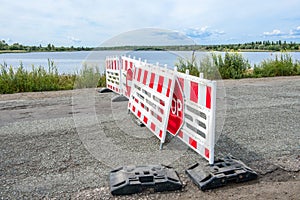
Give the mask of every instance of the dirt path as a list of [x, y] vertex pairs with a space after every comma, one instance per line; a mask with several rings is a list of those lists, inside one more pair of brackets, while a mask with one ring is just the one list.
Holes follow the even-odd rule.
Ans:
[[[234, 184], [207, 192], [200, 191], [190, 180], [183, 171], [194, 162], [203, 161], [197, 154], [187, 148], [175, 139], [166, 145], [162, 152], [158, 151], [159, 142], [147, 129], [136, 126], [126, 112], [126, 102], [116, 103], [111, 103], [112, 93], [100, 94], [94, 89], [84, 90], [0, 95], [0, 199], [48, 198], [71, 199], [209, 199], [299, 199], [300, 193], [300, 131], [300, 76], [287, 77], [234, 80], [223, 81], [226, 89], [226, 113], [224, 126], [216, 144], [216, 154], [230, 154], [240, 159], [259, 173], [259, 179], [251, 182], [240, 184]], [[109, 192], [108, 174], [111, 169], [117, 166], [131, 164], [158, 163], [170, 164], [179, 174], [184, 184], [183, 191], [159, 193], [147, 192], [131, 196], [113, 197]]]

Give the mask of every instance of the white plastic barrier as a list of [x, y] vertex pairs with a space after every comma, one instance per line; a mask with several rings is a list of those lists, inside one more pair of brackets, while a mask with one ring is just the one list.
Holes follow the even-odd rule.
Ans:
[[167, 131], [171, 134], [177, 136], [190, 147], [206, 159], [212, 164], [214, 163], [215, 124], [216, 96], [216, 82], [197, 77], [160, 67], [157, 65], [152, 65], [125, 56], [120, 57], [111, 57], [106, 59], [106, 63], [107, 87], [117, 93], [129, 98], [128, 109], [143, 123], [161, 140], [161, 144], [164, 143]]
[[132, 83], [131, 94], [129, 99], [128, 108], [145, 126], [149, 128], [151, 132], [155, 134], [160, 140], [162, 145], [165, 142], [166, 132], [173, 91], [174, 85], [175, 75], [175, 71], [164, 69], [158, 66], [150, 65], [145, 62], [139, 62], [135, 67], [135, 71]]
[[190, 147], [206, 159], [212, 164], [214, 163], [214, 154], [215, 132], [215, 121], [216, 99], [216, 82], [177, 72], [176, 74], [178, 82], [176, 83], [173, 95], [168, 124], [168, 130], [172, 135], [176, 135]]
[[106, 66], [106, 87], [115, 92], [119, 94], [122, 94], [121, 85], [121, 71], [120, 61], [119, 57], [107, 57], [105, 62]]

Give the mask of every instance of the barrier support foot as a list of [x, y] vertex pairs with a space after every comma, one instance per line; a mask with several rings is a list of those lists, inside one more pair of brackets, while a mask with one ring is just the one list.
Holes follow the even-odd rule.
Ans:
[[212, 165], [208, 165], [201, 167], [198, 163], [192, 166], [185, 171], [188, 175], [197, 186], [202, 190], [206, 190], [215, 188], [220, 187], [232, 182], [238, 183], [239, 182], [244, 182], [252, 180], [258, 177], [257, 173], [251, 169], [242, 162], [230, 156], [227, 156], [223, 159], [219, 159]]
[[113, 91], [107, 88], [103, 88], [97, 91], [100, 93], [106, 93], [113, 92]]
[[128, 101], [128, 98], [122, 95], [120, 95], [112, 98], [112, 102], [117, 102]]
[[145, 165], [143, 166], [126, 166], [115, 169], [110, 172], [110, 190], [113, 195], [127, 195], [141, 192], [145, 190], [154, 190], [154, 192], [158, 192], [178, 190], [182, 188], [182, 184], [176, 172], [173, 168], [167, 166], [159, 165]]

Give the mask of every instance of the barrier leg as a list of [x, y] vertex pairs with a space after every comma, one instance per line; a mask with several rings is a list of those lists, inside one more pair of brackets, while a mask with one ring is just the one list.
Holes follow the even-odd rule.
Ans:
[[161, 141], [160, 146], [160, 150], [164, 149], [163, 148], [163, 143]]

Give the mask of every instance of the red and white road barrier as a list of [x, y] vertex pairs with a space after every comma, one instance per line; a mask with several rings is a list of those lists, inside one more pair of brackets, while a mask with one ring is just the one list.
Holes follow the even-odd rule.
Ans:
[[114, 92], [124, 96], [128, 98], [129, 100], [131, 89], [131, 87], [134, 69], [135, 64], [139, 62], [139, 61], [129, 57], [124, 56], [118, 57], [120, 56], [116, 56], [112, 57], [107, 57], [105, 62], [106, 64], [106, 87]]
[[108, 57], [106, 60], [106, 71], [107, 87], [115, 92], [129, 98], [128, 108], [144, 125], [161, 140], [161, 144], [164, 144], [167, 131], [174, 136], [178, 137], [190, 147], [206, 159], [212, 164], [214, 163], [215, 124], [216, 96], [216, 82], [193, 76], [175, 71], [155, 65], [148, 64], [130, 57], [123, 56], [121, 57]]
[[171, 104], [176, 72], [171, 70], [162, 68], [154, 65], [150, 65], [145, 62], [139, 62], [135, 67], [135, 71], [132, 83], [131, 94], [129, 99], [128, 108], [144, 125], [161, 140], [161, 144], [165, 142], [166, 133], [169, 113]]
[[121, 69], [119, 57], [107, 57], [105, 62], [106, 66], [106, 87], [111, 90], [119, 94], [123, 93], [122, 92], [121, 87]]
[[177, 135], [182, 141], [206, 159], [212, 164], [214, 163], [214, 154], [215, 132], [215, 121], [216, 99], [216, 81], [212, 81], [182, 73], [177, 73], [176, 76], [178, 81], [174, 90], [168, 125], [168, 131], [173, 135]]

